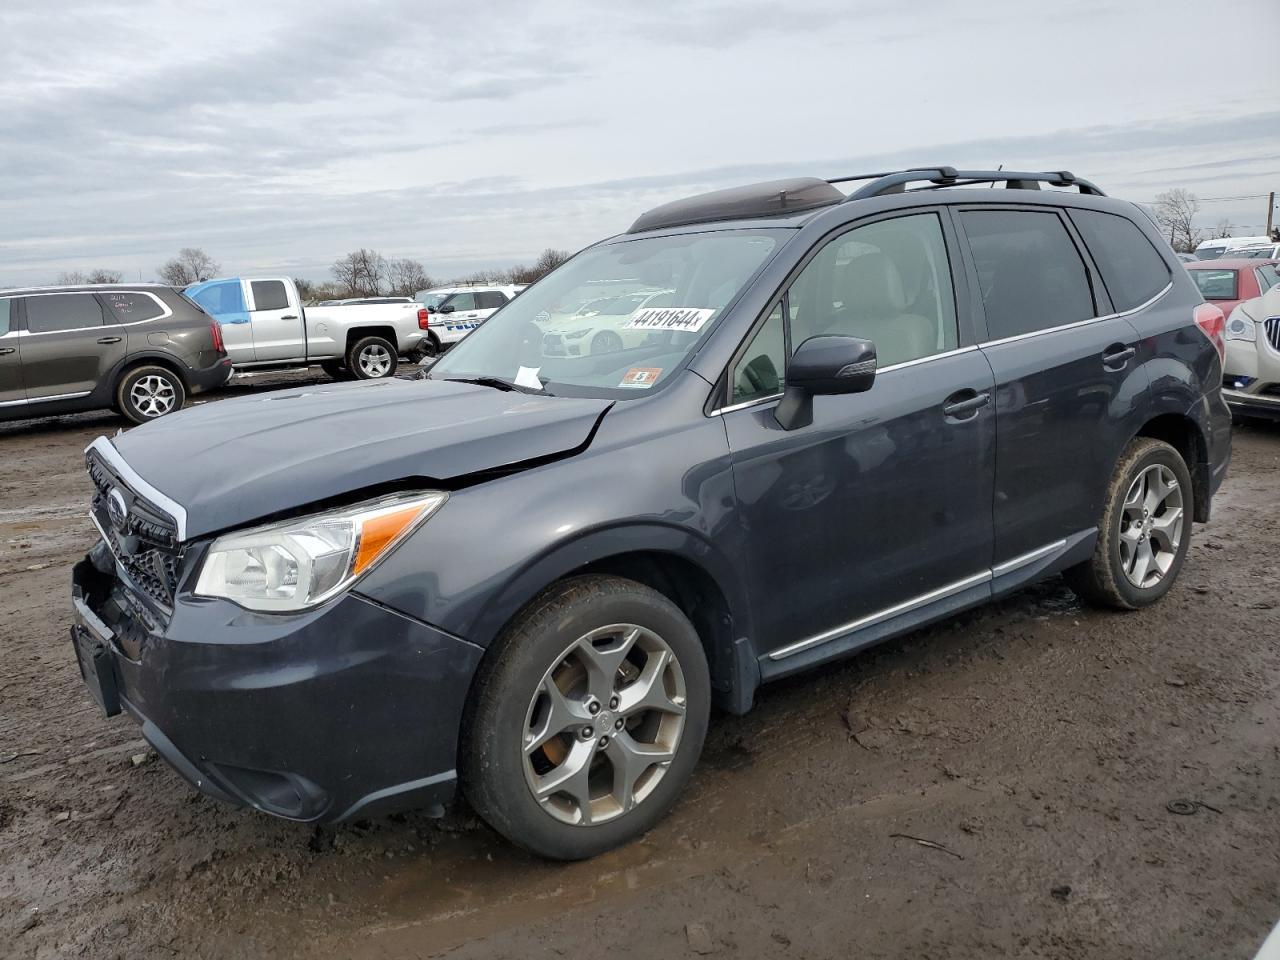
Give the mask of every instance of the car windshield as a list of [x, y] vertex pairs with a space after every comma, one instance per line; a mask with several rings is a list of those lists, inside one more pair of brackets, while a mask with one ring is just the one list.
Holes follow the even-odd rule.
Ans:
[[1231, 251], [1231, 256], [1236, 258], [1247, 259], [1270, 259], [1273, 251], [1273, 247], [1261, 247], [1259, 248], [1244, 248]]
[[1226, 269], [1197, 269], [1188, 271], [1193, 277], [1202, 296], [1207, 300], [1217, 299], [1226, 300], [1232, 300], [1237, 298], [1237, 271]]
[[617, 241], [589, 248], [528, 289], [466, 337], [431, 369], [429, 379], [483, 380], [490, 385], [568, 395], [626, 398], [642, 395], [678, 370], [728, 306], [780, 245], [786, 232], [779, 230], [724, 230]]
[[1198, 248], [1194, 254], [1198, 260], [1209, 260], [1221, 258], [1226, 250], [1224, 246], [1212, 247]]

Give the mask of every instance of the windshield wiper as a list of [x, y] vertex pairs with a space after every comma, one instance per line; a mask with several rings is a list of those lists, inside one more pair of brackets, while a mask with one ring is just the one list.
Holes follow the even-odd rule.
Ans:
[[489, 376], [481, 376], [477, 377], [451, 377], [441, 378], [446, 382], [453, 382], [468, 383], [490, 387], [508, 392], [512, 391], [530, 394], [552, 396], [552, 394], [544, 388], [535, 388], [499, 377]]

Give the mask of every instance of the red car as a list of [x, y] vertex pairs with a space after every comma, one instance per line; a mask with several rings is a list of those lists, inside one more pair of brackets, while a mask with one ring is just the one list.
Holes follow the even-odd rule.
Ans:
[[1239, 302], [1260, 296], [1273, 286], [1280, 283], [1280, 260], [1234, 259], [1225, 258], [1184, 264], [1205, 300], [1219, 307], [1228, 318]]

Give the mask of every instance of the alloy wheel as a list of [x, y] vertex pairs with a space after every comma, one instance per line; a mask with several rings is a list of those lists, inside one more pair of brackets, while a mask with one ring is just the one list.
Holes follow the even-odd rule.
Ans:
[[143, 416], [149, 418], [159, 417], [170, 412], [175, 406], [177, 393], [173, 383], [164, 377], [152, 374], [139, 378], [130, 389], [130, 400], [137, 411]]
[[624, 815], [651, 795], [674, 759], [684, 730], [687, 691], [683, 672], [670, 646], [652, 630], [632, 624], [615, 624], [592, 630], [565, 649], [542, 677], [526, 712], [522, 749], [525, 782], [542, 809], [560, 822], [578, 825], [600, 824]]
[[1163, 464], [1154, 464], [1145, 468], [1134, 480], [1125, 498], [1119, 521], [1119, 543], [1121, 564], [1126, 577], [1134, 587], [1149, 588], [1159, 583], [1171, 568], [1177, 555], [1182, 535], [1184, 504], [1182, 490], [1173, 471]]
[[361, 350], [358, 359], [361, 370], [367, 378], [374, 379], [386, 376], [390, 372], [392, 358], [389, 352], [382, 345], [374, 343], [366, 346]]

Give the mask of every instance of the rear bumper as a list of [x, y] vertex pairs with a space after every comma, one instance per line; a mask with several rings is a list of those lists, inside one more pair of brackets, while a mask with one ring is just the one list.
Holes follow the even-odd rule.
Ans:
[[214, 798], [297, 821], [328, 822], [416, 807], [442, 808], [454, 793], [457, 744], [464, 700], [483, 650], [355, 594], [348, 594], [318, 609], [296, 616], [262, 616], [221, 601], [179, 599], [166, 626], [147, 628], [128, 609], [127, 589], [101, 544], [73, 570], [73, 642], [86, 684], [108, 715], [127, 711], [159, 754], [200, 791]]
[[208, 368], [197, 370], [188, 369], [186, 377], [190, 394], [198, 394], [224, 385], [231, 378], [233, 371], [233, 363], [230, 357], [224, 357], [216, 363]]

